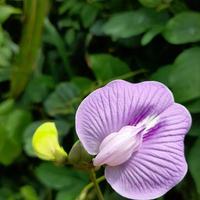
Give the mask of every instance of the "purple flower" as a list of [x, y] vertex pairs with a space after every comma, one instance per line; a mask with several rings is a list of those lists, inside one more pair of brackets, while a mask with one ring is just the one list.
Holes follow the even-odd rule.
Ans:
[[169, 89], [164, 85], [158, 82], [150, 81], [134, 84], [121, 80], [112, 81], [102, 88], [96, 90], [83, 100], [78, 109], [76, 115], [76, 130], [79, 138], [88, 153], [96, 156], [93, 161], [95, 166], [105, 165], [105, 178], [115, 191], [125, 197], [133, 199], [153, 199], [163, 195], [183, 179], [187, 171], [187, 165], [184, 155], [184, 138], [191, 125], [191, 117], [186, 108], [181, 105], [174, 102], [173, 96]]

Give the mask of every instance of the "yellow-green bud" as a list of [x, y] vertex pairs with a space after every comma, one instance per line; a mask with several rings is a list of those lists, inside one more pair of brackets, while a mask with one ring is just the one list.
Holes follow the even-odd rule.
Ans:
[[67, 154], [64, 150], [59, 144], [58, 139], [58, 133], [55, 124], [52, 122], [47, 122], [38, 127], [33, 136], [32, 141], [32, 145], [35, 152], [37, 156], [41, 159], [46, 160], [53, 161], [57, 163], [63, 163], [67, 158]]

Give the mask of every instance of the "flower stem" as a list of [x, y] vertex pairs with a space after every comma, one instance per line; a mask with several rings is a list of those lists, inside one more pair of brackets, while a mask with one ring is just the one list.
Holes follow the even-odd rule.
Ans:
[[[94, 185], [94, 183], [92, 182], [90, 183], [83, 188], [79, 195], [76, 199], [77, 200], [85, 200], [87, 195], [89, 191]], [[105, 180], [105, 178], [106, 177], [102, 176], [96, 179], [97, 184], [98, 183], [99, 183]]]
[[94, 169], [91, 169], [90, 173], [91, 181], [93, 182], [95, 190], [96, 190], [96, 193], [99, 200], [104, 200], [104, 198], [100, 188], [97, 181], [96, 176]]

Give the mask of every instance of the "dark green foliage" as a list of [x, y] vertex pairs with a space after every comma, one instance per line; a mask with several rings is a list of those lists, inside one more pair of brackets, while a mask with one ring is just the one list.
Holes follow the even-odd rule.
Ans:
[[[114, 79], [124, 79], [133, 82], [138, 82], [146, 80], [156, 80], [164, 83], [173, 91], [176, 101], [185, 105], [192, 112], [193, 122], [191, 130], [185, 140], [187, 157], [189, 169], [187, 177], [176, 187], [160, 199], [165, 200], [177, 199], [184, 200], [200, 200], [200, 49], [200, 1], [196, 0], [114, 0], [65, 0], [61, 1], [33, 0], [0, 1], [0, 137], [0, 200], [75, 200], [83, 188], [89, 181], [87, 173], [76, 171], [68, 167], [61, 167], [41, 161], [35, 157], [31, 144], [31, 138], [36, 128], [44, 121], [55, 121], [60, 135], [60, 142], [68, 153], [77, 139], [74, 126], [75, 113], [78, 105], [90, 92]], [[104, 181], [101, 185], [105, 199], [120, 200], [124, 199], [114, 192]], [[97, 199], [92, 189], [88, 194], [87, 199]]]

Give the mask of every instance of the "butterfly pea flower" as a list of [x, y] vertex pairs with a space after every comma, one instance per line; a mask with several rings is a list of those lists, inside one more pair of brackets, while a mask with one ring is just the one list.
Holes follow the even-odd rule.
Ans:
[[152, 199], [157, 198], [163, 195], [182, 180], [187, 171], [187, 165], [184, 154], [184, 137], [189, 130], [191, 125], [191, 116], [185, 107], [175, 102], [171, 91], [164, 85], [155, 81], [147, 81], [140, 83], [134, 84], [121, 80], [116, 80], [109, 83], [105, 86], [94, 91], [81, 102], [76, 114], [76, 130], [79, 138], [88, 153], [95, 156], [93, 162], [93, 166], [105, 166], [105, 177], [107, 181], [115, 191], [126, 198], [135, 199]]
[[40, 159], [57, 162], [57, 163], [61, 163], [65, 161], [67, 158], [67, 154], [64, 150], [59, 144], [58, 139], [58, 133], [55, 124], [52, 122], [46, 122], [37, 128], [33, 136], [32, 141], [32, 145], [34, 150], [36, 154]]

